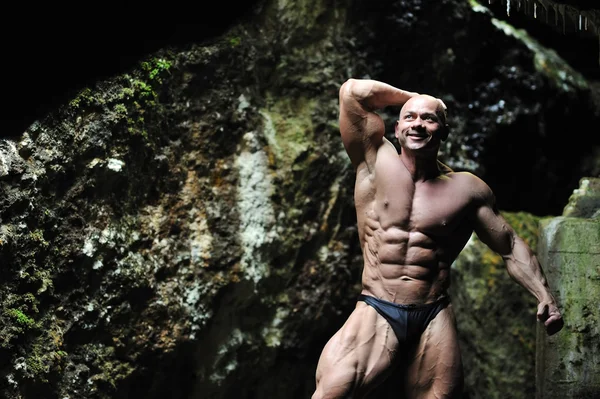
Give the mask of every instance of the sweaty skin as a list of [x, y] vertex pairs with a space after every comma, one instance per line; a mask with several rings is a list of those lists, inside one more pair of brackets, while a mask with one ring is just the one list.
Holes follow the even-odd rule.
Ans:
[[[562, 317], [548, 286], [541, 267], [532, 251], [499, 214], [495, 206], [494, 196], [487, 184], [474, 175], [466, 172], [454, 172], [436, 159], [440, 144], [448, 135], [445, 104], [435, 97], [404, 91], [384, 83], [372, 80], [349, 79], [341, 87], [339, 93], [340, 111], [339, 122], [342, 141], [356, 171], [355, 200], [359, 238], [363, 254], [362, 294], [400, 304], [428, 304], [446, 296], [450, 281], [450, 267], [474, 231], [487, 246], [503, 257], [511, 277], [538, 299], [538, 319], [544, 323], [549, 336], [563, 327]], [[462, 394], [463, 374], [452, 305], [445, 307], [429, 324], [414, 346], [399, 342], [387, 321], [365, 302], [358, 301], [354, 310], [345, 323], [325, 345], [317, 366], [315, 391], [312, 398], [363, 398], [396, 369], [401, 371], [399, 398], [455, 398]], [[374, 111], [388, 106], [402, 106], [395, 128], [395, 135], [402, 149], [400, 155], [384, 135], [384, 121]]]

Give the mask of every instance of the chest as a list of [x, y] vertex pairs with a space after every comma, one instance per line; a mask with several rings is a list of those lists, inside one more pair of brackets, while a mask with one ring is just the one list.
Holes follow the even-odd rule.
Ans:
[[404, 223], [408, 224], [409, 228], [426, 233], [441, 236], [447, 235], [454, 232], [466, 222], [469, 205], [468, 197], [453, 187], [451, 182], [446, 182], [417, 186], [411, 199], [411, 210], [409, 214], [397, 213], [389, 213], [390, 220], [394, 220], [398, 223]]
[[384, 230], [394, 226], [405, 231], [419, 231], [426, 234], [440, 236], [450, 235], [465, 224], [467, 218], [470, 205], [468, 190], [461, 186], [451, 174], [424, 182], [414, 183], [407, 170], [401, 165], [390, 163], [384, 171], [380, 171], [369, 181], [371, 196], [370, 201], [365, 202], [365, 208], [366, 216], [377, 219]]

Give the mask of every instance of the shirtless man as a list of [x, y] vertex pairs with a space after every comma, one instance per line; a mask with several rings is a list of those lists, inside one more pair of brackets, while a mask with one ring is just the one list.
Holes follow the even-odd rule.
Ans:
[[[356, 171], [355, 200], [359, 237], [364, 259], [362, 290], [354, 310], [345, 323], [324, 347], [317, 367], [314, 399], [331, 398], [364, 398], [396, 367], [402, 367], [401, 395], [410, 398], [454, 398], [462, 395], [463, 373], [454, 315], [447, 291], [450, 280], [450, 267], [474, 232], [488, 246], [503, 257], [510, 276], [536, 297], [538, 302], [537, 317], [551, 336], [563, 327], [562, 317], [534, 253], [498, 213], [492, 191], [481, 179], [467, 172], [454, 172], [436, 159], [440, 143], [447, 138], [446, 107], [442, 101], [430, 96], [404, 91], [379, 81], [350, 79], [341, 86], [339, 93], [340, 113], [339, 125], [344, 146]], [[401, 154], [384, 136], [384, 122], [374, 111], [388, 106], [402, 106], [394, 133], [401, 147]]]

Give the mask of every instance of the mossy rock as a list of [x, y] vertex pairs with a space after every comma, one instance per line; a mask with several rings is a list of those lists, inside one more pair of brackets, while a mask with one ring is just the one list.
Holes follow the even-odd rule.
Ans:
[[[451, 294], [456, 316], [465, 373], [465, 391], [469, 398], [516, 398], [529, 399], [535, 394], [534, 373], [536, 318], [537, 302], [531, 294], [509, 277], [501, 257], [492, 251], [474, 235], [452, 266], [452, 279]], [[539, 217], [522, 212], [516, 213], [503, 212], [502, 214], [517, 233], [532, 249], [536, 251]]]

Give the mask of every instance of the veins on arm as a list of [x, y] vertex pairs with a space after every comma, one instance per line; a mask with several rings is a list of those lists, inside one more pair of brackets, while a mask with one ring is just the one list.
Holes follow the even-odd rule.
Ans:
[[504, 259], [509, 275], [518, 283], [525, 288], [540, 301], [553, 300], [542, 269], [535, 255], [531, 249], [516, 233], [499, 212], [496, 206], [495, 197], [487, 185], [480, 185], [475, 202], [475, 211], [473, 217], [474, 230], [481, 241]]
[[496, 206], [494, 196], [489, 188], [485, 188], [479, 192], [475, 201], [475, 212], [473, 221], [475, 232], [481, 241], [494, 251], [504, 258], [510, 256], [513, 251], [515, 242], [515, 236], [514, 231], [508, 224], [500, 214]]

